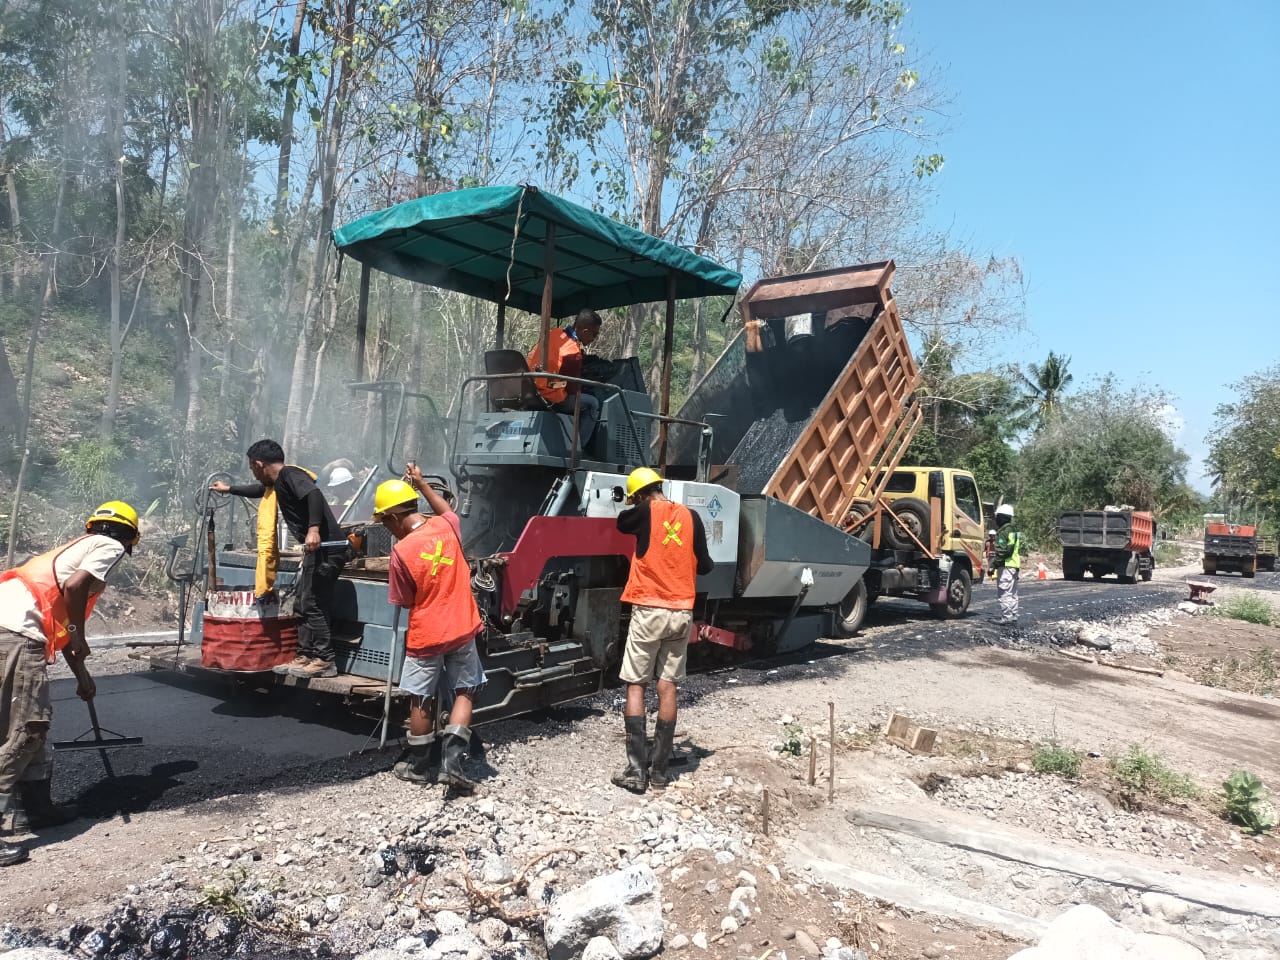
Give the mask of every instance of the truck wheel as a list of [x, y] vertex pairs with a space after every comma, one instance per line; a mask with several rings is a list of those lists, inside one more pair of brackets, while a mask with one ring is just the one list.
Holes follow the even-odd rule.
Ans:
[[1241, 567], [1241, 572], [1243, 578], [1252, 579], [1255, 577], [1256, 567], [1253, 563]]
[[869, 605], [866, 581], [860, 578], [855, 586], [840, 605], [835, 614], [835, 631], [838, 636], [845, 638], [853, 637], [859, 630], [865, 617]]
[[1215, 562], [1208, 560], [1204, 560], [1202, 564], [1203, 571], [1205, 575], [1217, 575], [1217, 566]]
[[1074, 553], [1064, 552], [1062, 563], [1063, 576], [1064, 580], [1073, 581], [1079, 581], [1084, 579], [1084, 566]]
[[947, 591], [947, 600], [942, 603], [931, 604], [931, 610], [935, 616], [940, 618], [957, 617], [961, 616], [967, 611], [971, 601], [972, 581], [968, 570], [961, 567], [952, 570], [951, 579]]
[[1152, 578], [1154, 572], [1150, 569], [1143, 569], [1140, 574], [1141, 580], [1144, 582], [1149, 582]]
[[890, 502], [890, 506], [901, 522], [895, 522], [890, 518], [884, 529], [889, 545], [897, 550], [914, 550], [918, 548], [913, 536], [922, 543], [927, 545], [928, 541], [930, 512], [928, 504], [916, 498], [907, 497]]

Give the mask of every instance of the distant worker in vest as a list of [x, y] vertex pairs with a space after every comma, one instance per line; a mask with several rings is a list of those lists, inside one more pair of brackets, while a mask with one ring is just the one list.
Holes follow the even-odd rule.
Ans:
[[[617, 516], [618, 531], [636, 536], [636, 548], [622, 600], [633, 605], [620, 677], [627, 685], [624, 720], [627, 766], [611, 778], [614, 785], [642, 794], [647, 788], [666, 789], [671, 779], [668, 770], [677, 717], [677, 687], [686, 675], [686, 658], [696, 592], [696, 577], [713, 571], [704, 529], [698, 514], [664, 496], [662, 477], [655, 471], [644, 466], [631, 472], [626, 483], [627, 503], [634, 505]], [[656, 678], [658, 709], [652, 756], [647, 755], [645, 700], [646, 686]]]
[[[102, 504], [85, 522], [85, 534], [0, 575], [0, 818], [9, 810], [16, 790], [21, 803], [21, 816], [14, 816], [20, 828], [35, 829], [67, 823], [76, 816], [73, 810], [53, 804], [51, 796], [52, 753], [46, 741], [53, 711], [46, 665], [55, 662], [59, 651], [77, 680], [77, 695], [87, 702], [94, 698], [97, 689], [84, 663], [91, 653], [86, 636], [86, 622], [121, 557], [131, 553], [140, 538], [137, 511], [120, 500]], [[21, 845], [0, 841], [0, 867], [27, 860], [27, 851]]]
[[337, 673], [332, 636], [332, 602], [339, 574], [350, 555], [349, 545], [312, 473], [300, 467], [285, 464], [283, 449], [275, 440], [265, 439], [255, 442], [247, 451], [248, 465], [256, 483], [232, 486], [220, 480], [210, 486], [211, 491], [262, 500], [258, 513], [258, 561], [254, 595], [261, 599], [274, 590], [279, 554], [277, 519], [282, 515], [290, 533], [304, 548], [297, 580], [297, 614], [303, 619], [299, 629], [298, 654], [294, 660], [273, 668], [275, 672], [305, 679], [335, 677]]
[[[403, 480], [385, 480], [375, 491], [375, 518], [396, 538], [389, 564], [389, 597], [391, 604], [409, 610], [406, 655], [398, 686], [410, 696], [409, 758], [396, 764], [393, 773], [402, 780], [422, 784], [438, 782], [429, 762], [436, 720], [435, 698], [444, 690], [452, 691], [453, 700], [442, 736], [440, 780], [459, 793], [473, 793], [475, 785], [465, 772], [474, 697], [486, 680], [475, 642], [483, 624], [470, 585], [471, 573], [463, 553], [459, 519], [442, 495], [425, 482], [418, 467], [410, 463]], [[419, 513], [418, 494], [425, 499], [433, 515]]]
[[[549, 331], [547, 360], [543, 366], [541, 338], [526, 357], [529, 370], [572, 377], [581, 377], [583, 368], [583, 349], [596, 341], [601, 331], [602, 320], [594, 310], [583, 309], [578, 314], [573, 324], [565, 328], [554, 328]], [[535, 383], [540, 394], [553, 410], [572, 416], [576, 401], [579, 405], [579, 446], [584, 447], [590, 441], [599, 418], [600, 402], [595, 396], [581, 391], [581, 384], [551, 378], [536, 378]]]
[[1017, 624], [1019, 607], [1018, 590], [1022, 553], [1022, 536], [1013, 525], [1014, 507], [1008, 503], [999, 505], [995, 513], [997, 528], [993, 559], [1000, 615], [997, 622], [1002, 625], [1012, 626]]

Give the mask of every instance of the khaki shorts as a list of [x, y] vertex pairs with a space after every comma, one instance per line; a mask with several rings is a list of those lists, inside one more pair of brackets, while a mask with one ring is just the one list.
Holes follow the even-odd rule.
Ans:
[[620, 674], [622, 682], [644, 684], [656, 677], [674, 684], [685, 678], [688, 640], [692, 623], [692, 610], [674, 610], [645, 606], [635, 606], [632, 611], [630, 627]]

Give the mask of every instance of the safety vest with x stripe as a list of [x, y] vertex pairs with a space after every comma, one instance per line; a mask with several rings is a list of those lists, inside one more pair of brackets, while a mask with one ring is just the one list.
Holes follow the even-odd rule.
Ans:
[[432, 516], [392, 548], [412, 575], [416, 585], [414, 605], [410, 612], [406, 645], [409, 655], [417, 657], [437, 656], [459, 648], [475, 636], [481, 625], [479, 614], [470, 586], [470, 571], [452, 524], [443, 517]]
[[634, 604], [676, 610], [690, 610], [694, 607], [697, 572], [697, 559], [694, 547], [694, 526], [692, 514], [687, 507], [671, 501], [655, 500], [649, 502], [650, 520], [647, 546], [638, 543], [622, 600]]

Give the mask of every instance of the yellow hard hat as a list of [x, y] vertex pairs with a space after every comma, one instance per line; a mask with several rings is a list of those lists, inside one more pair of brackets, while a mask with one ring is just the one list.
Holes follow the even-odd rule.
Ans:
[[85, 523], [86, 532], [90, 529], [91, 524], [98, 522], [111, 522], [128, 528], [134, 532], [132, 544], [136, 544], [140, 538], [140, 532], [138, 522], [138, 515], [135, 509], [127, 503], [118, 500], [105, 502], [95, 510]]
[[633, 496], [638, 492], [654, 484], [659, 484], [663, 482], [662, 477], [654, 470], [648, 467], [640, 467], [630, 473], [627, 480], [626, 491], [628, 496]]
[[418, 496], [417, 491], [402, 479], [391, 479], [380, 483], [375, 492], [375, 518], [396, 507], [411, 503], [416, 504]]

